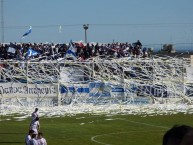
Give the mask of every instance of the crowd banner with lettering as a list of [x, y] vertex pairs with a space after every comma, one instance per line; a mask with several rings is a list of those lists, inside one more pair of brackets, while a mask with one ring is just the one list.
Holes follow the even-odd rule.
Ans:
[[6, 83], [1, 83], [0, 86], [0, 93], [4, 98], [9, 97], [17, 96], [22, 97], [39, 97], [43, 96], [50, 97], [57, 97], [57, 84], [35, 84], [17, 83], [13, 83], [10, 82]]

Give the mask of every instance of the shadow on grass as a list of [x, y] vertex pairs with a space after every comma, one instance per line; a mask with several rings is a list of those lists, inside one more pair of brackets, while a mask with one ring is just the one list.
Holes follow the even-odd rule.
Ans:
[[25, 134], [23, 133], [13, 132], [9, 133], [11, 132], [0, 132], [0, 134]]
[[16, 142], [18, 141], [14, 142], [15, 141], [9, 142], [1, 142], [0, 140], [0, 144], [22, 144], [20, 143], [24, 144], [24, 142]]

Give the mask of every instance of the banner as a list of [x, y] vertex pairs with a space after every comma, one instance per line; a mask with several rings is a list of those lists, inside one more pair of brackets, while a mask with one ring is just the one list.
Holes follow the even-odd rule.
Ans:
[[89, 84], [89, 91], [90, 89], [89, 96], [92, 97], [111, 97], [111, 87], [108, 85], [102, 82], [93, 82]]
[[43, 96], [50, 97], [57, 97], [57, 85], [53, 84], [45, 84], [47, 85], [39, 84], [28, 84], [28, 85], [25, 83], [0, 83], [0, 93], [4, 98], [7, 97], [11, 97], [11, 98], [16, 96], [23, 97], [39, 97]]

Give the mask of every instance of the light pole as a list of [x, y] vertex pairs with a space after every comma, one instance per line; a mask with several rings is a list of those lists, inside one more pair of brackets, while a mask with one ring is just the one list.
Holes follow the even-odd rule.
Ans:
[[2, 36], [1, 35], [2, 39], [3, 40], [1, 40], [3, 44], [4, 42], [4, 2], [3, 4], [4, 0], [1, 0], [1, 26], [2, 34], [1, 32]]
[[89, 24], [84, 24], [83, 27], [85, 31], [85, 43], [87, 43], [87, 30], [89, 26]]

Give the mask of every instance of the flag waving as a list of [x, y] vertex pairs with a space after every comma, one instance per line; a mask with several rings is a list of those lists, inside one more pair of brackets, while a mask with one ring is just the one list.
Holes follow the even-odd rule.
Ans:
[[22, 39], [24, 38], [32, 32], [32, 27], [30, 26], [29, 30], [25, 33], [23, 34]]
[[76, 58], [76, 55], [77, 49], [75, 45], [72, 41], [73, 40], [71, 40], [68, 47], [69, 47], [66, 53], [66, 57], [71, 57]]
[[27, 52], [27, 57], [35, 56], [40, 54], [40, 53], [36, 51], [31, 48], [29, 48]]

